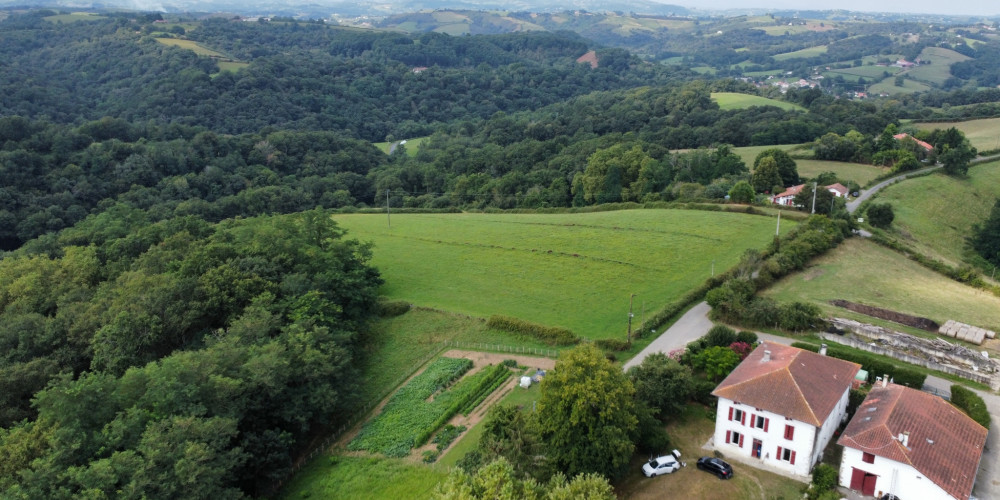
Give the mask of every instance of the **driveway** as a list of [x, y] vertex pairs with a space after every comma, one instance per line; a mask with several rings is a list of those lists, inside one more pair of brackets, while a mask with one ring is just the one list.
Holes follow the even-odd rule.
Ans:
[[649, 355], [656, 352], [668, 353], [676, 349], [683, 348], [689, 343], [703, 336], [712, 328], [713, 324], [708, 317], [710, 306], [705, 302], [701, 302], [690, 309], [679, 319], [649, 345], [630, 360], [623, 367], [626, 371], [633, 366], [637, 366]]

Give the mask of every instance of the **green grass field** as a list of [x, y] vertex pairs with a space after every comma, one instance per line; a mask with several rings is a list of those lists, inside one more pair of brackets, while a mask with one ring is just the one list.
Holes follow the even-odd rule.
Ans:
[[895, 213], [894, 230], [903, 236], [903, 241], [920, 252], [946, 261], [954, 265], [960, 264], [968, 255], [964, 240], [971, 232], [972, 225], [987, 218], [995, 200], [1000, 194], [1000, 161], [971, 167], [968, 179], [958, 179], [939, 174], [916, 178], [891, 186], [879, 193], [878, 200], [892, 204]]
[[774, 60], [779, 61], [784, 61], [797, 58], [807, 58], [819, 56], [827, 53], [828, 47], [827, 45], [816, 46], [810, 47], [796, 51], [773, 55]]
[[63, 14], [44, 17], [43, 19], [49, 22], [56, 23], [67, 23], [85, 21], [91, 21], [107, 19], [107, 17], [96, 14], [98, 13], [86, 12], [75, 12], [68, 14]]
[[844, 299], [932, 319], [940, 323], [950, 319], [992, 329], [1000, 328], [1000, 297], [961, 284], [929, 270], [891, 250], [857, 237], [844, 242], [832, 251], [812, 262], [805, 271], [785, 277], [762, 294], [783, 301], [803, 300], [814, 303], [828, 314], [846, 316], [848, 311], [828, 304], [829, 300]]
[[866, 66], [858, 66], [849, 68], [835, 69], [825, 72], [824, 75], [833, 75], [831, 76], [842, 75], [846, 80], [849, 76], [858, 77], [863, 77], [870, 82], [873, 79], [881, 79], [886, 78], [885, 73], [889, 73], [890, 75], [894, 75], [899, 72], [901, 68], [890, 66], [864, 65]]
[[217, 63], [221, 72], [231, 72], [235, 73], [240, 69], [249, 66], [249, 63], [241, 62], [225, 61], [221, 61]]
[[163, 44], [174, 46], [194, 51], [197, 54], [202, 56], [217, 57], [225, 57], [225, 55], [216, 51], [206, 48], [191, 40], [187, 40], [171, 38], [156, 38], [157, 41]]
[[[381, 293], [420, 305], [481, 317], [502, 313], [545, 325], [567, 327], [582, 337], [594, 339], [615, 337], [625, 333], [630, 294], [637, 294], [633, 310], [638, 321], [644, 311], [652, 312], [674, 301], [709, 277], [713, 266], [718, 273], [734, 265], [745, 248], [762, 248], [773, 238], [774, 218], [728, 213], [679, 210], [632, 210], [576, 214], [413, 214], [391, 216], [391, 230], [384, 215], [342, 214], [333, 217], [354, 238], [375, 243], [373, 263], [380, 269], [386, 282]], [[781, 224], [782, 230], [789, 230], [793, 224]]]
[[[775, 148], [781, 149], [785, 151], [790, 151], [799, 145], [770, 145], [768, 146], [756, 146], [738, 147], [732, 148], [733, 152], [741, 157], [748, 168], [752, 170], [755, 159], [764, 150]], [[797, 164], [800, 160], [796, 160]]]
[[718, 103], [721, 109], [725, 110], [732, 109], [743, 109], [755, 106], [775, 106], [785, 110], [789, 110], [806, 111], [800, 106], [793, 103], [757, 96], [745, 94], [725, 92], [713, 92], [711, 95], [712, 99]]
[[[415, 156], [417, 153], [422, 142], [429, 138], [429, 136], [407, 139], [404, 146], [409, 157], [410, 156]], [[391, 143], [392, 142], [380, 142], [378, 143], [373, 143], [373, 145], [388, 155]]]
[[869, 94], [874, 94], [885, 93], [890, 95], [909, 94], [928, 91], [931, 87], [923, 83], [912, 80], [908, 78], [903, 81], [904, 85], [901, 87], [895, 86], [895, 76], [884, 79], [876, 84], [870, 86], [868, 89]]
[[838, 178], [844, 180], [852, 180], [863, 186], [880, 175], [887, 172], [886, 168], [863, 164], [807, 159], [809, 160], [796, 160], [797, 168], [801, 178], [806, 179], [816, 176], [821, 173], [830, 171], [835, 172]]
[[415, 464], [399, 459], [332, 456], [321, 454], [300, 470], [282, 490], [278, 498], [287, 500], [308, 498], [323, 499], [339, 498], [344, 499], [363, 498], [373, 500], [426, 499], [431, 497], [437, 484], [448, 476], [444, 468]]
[[989, 150], [1000, 149], [1000, 118], [992, 118], [988, 119], [973, 120], [961, 122], [940, 122], [918, 123], [912, 124], [921, 130], [948, 129], [946, 128], [954, 127], [963, 132], [970, 141], [973, 146], [980, 150]]
[[919, 56], [923, 61], [930, 61], [932, 64], [922, 64], [907, 71], [908, 75], [916, 79], [933, 83], [939, 85], [943, 84], [947, 79], [951, 77], [950, 70], [951, 64], [958, 62], [969, 60], [969, 57], [949, 49], [937, 47], [925, 47]]

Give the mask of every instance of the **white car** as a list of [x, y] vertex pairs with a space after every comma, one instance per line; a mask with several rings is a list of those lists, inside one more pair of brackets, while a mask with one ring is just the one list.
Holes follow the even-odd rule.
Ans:
[[651, 460], [642, 466], [643, 472], [645, 476], [650, 477], [674, 472], [686, 464], [680, 463], [680, 452], [675, 449], [670, 455], [662, 456]]

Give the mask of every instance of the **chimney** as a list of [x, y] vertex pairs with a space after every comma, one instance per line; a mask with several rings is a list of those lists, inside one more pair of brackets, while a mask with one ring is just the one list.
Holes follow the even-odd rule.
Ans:
[[819, 353], [821, 355], [826, 356], [827, 354], [827, 344], [823, 343], [820, 348]]
[[883, 388], [887, 387], [888, 381], [889, 381], [889, 377], [888, 374], [884, 374], [882, 380], [882, 386]]
[[769, 362], [771, 359], [771, 351], [769, 350], [764, 350], [764, 355], [762, 359], [762, 362]]
[[908, 447], [908, 441], [909, 433], [907, 430], [906, 432], [900, 433], [898, 438], [901, 443], [904, 447]]

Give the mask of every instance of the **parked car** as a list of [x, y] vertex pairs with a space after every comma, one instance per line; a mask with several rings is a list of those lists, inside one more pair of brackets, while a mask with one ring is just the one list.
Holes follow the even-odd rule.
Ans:
[[685, 465], [680, 462], [680, 452], [674, 449], [671, 454], [655, 458], [644, 464], [642, 468], [643, 472], [646, 477], [651, 477], [659, 475], [672, 473]]
[[700, 457], [697, 462], [697, 467], [702, 470], [715, 474], [721, 479], [730, 479], [733, 475], [733, 469], [728, 463], [720, 459], [712, 457]]

